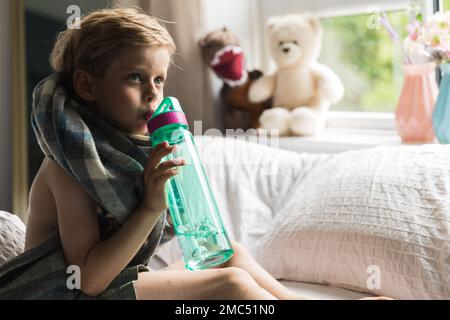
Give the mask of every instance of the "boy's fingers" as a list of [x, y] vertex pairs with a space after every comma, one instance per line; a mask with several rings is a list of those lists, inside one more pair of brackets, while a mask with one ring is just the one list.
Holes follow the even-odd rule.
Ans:
[[170, 178], [178, 174], [178, 171], [175, 169], [169, 169], [161, 173], [157, 178], [156, 176], [155, 185], [156, 189], [164, 190], [165, 184], [169, 178]]
[[146, 175], [150, 168], [150, 163], [154, 157], [155, 153], [160, 150], [165, 148], [167, 146], [167, 142], [165, 141], [164, 141], [151, 150], [147, 159], [144, 169], [144, 175]]
[[177, 174], [178, 173], [170, 171], [161, 175], [157, 178], [156, 178], [152, 184], [153, 186], [153, 193], [156, 194], [160, 192], [165, 192], [165, 188], [166, 184], [169, 179]]
[[155, 184], [157, 184], [161, 183], [161, 180], [164, 180], [163, 185], [169, 178], [177, 175], [178, 174], [178, 170], [175, 168], [170, 168], [172, 169], [168, 169], [160, 173], [156, 176], [155, 177]]
[[164, 142], [159, 143], [156, 147], [151, 150], [148, 157], [149, 159], [152, 158], [162, 150], [166, 149], [170, 147], [169, 143], [166, 141], [162, 141]]
[[172, 152], [172, 148], [170, 147], [166, 147], [168, 148], [164, 148], [157, 151], [151, 156], [149, 158], [147, 164], [148, 168], [152, 170], [156, 169], [160, 163], [162, 159], [162, 158], [166, 156]]
[[145, 168], [147, 171], [150, 170], [155, 170], [156, 168], [160, 163], [163, 157], [168, 155], [169, 154], [174, 150], [173, 145], [172, 147], [168, 146], [164, 147], [159, 148], [161, 149], [155, 149], [155, 152], [150, 154], [149, 159], [148, 157], [147, 162]]
[[167, 141], [162, 141], [164, 142], [157, 144], [159, 145], [155, 145], [157, 146], [151, 150], [149, 154], [149, 157], [157, 151], [163, 148], [167, 147], [168, 143]]
[[161, 149], [159, 153], [155, 153], [155, 155], [151, 158], [148, 161], [146, 166], [149, 173], [147, 174], [151, 175], [160, 167], [162, 163], [161, 162], [162, 158], [163, 158], [171, 153], [173, 151], [170, 149]]
[[185, 161], [182, 159], [178, 158], [176, 159], [168, 160], [161, 163], [159, 165], [155, 171], [153, 171], [154, 176], [157, 177], [159, 176], [168, 169], [175, 167], [181, 166], [185, 165]]

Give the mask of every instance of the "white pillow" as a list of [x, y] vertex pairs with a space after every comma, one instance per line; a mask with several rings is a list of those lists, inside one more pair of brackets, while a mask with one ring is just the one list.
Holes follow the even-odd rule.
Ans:
[[9, 260], [22, 253], [24, 249], [25, 239], [25, 226], [18, 216], [16, 216], [4, 211], [0, 211], [0, 265]]
[[285, 202], [271, 223], [274, 227], [261, 239], [255, 249], [255, 257], [267, 271], [279, 279], [329, 284], [355, 290], [402, 299], [450, 299], [450, 147], [439, 145], [385, 147], [342, 153], [320, 163], [303, 179], [297, 180]]

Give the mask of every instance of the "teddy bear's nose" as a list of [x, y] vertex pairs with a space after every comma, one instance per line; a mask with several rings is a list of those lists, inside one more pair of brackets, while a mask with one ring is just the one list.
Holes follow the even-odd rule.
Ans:
[[287, 53], [291, 50], [288, 48], [284, 48], [281, 50], [285, 53]]

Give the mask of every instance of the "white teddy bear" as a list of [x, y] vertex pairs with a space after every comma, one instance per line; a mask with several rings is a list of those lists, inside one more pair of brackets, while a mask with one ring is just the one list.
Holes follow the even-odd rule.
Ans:
[[342, 83], [335, 73], [327, 67], [316, 62], [320, 54], [323, 31], [318, 18], [308, 14], [302, 15], [288, 15], [269, 19], [268, 26], [269, 43], [272, 56], [276, 63], [278, 69], [274, 74], [262, 77], [253, 83], [249, 91], [249, 100], [255, 103], [260, 102], [272, 97], [272, 108], [263, 112], [260, 117], [261, 129], [279, 129], [279, 136], [292, 134], [305, 136], [320, 135], [325, 125], [325, 116], [331, 104], [337, 102], [342, 98], [344, 91]]

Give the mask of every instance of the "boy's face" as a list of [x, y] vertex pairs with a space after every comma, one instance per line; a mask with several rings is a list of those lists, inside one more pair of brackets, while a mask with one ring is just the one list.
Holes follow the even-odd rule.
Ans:
[[95, 88], [96, 104], [95, 111], [100, 114], [103, 118], [116, 127], [124, 131], [135, 134], [143, 134], [147, 133], [147, 129], [146, 124], [149, 117], [156, 109], [163, 99], [163, 90], [170, 62], [170, 53], [166, 47], [161, 47], [154, 46], [150, 47], [136, 47], [124, 50], [120, 56], [116, 58], [108, 68], [103, 78], [95, 80]]

